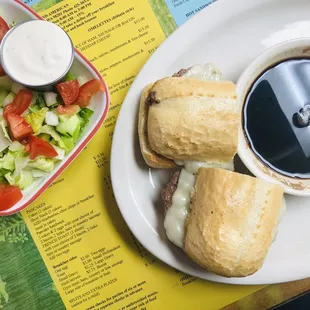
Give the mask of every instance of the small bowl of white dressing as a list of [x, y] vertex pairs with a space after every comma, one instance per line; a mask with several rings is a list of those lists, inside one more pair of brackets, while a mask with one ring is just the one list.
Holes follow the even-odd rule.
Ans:
[[55, 85], [65, 79], [73, 63], [75, 52], [73, 44], [67, 33], [57, 25], [47, 21], [39, 20], [33, 20], [18, 24], [9, 31], [7, 33], [2, 40], [0, 48], [0, 59], [2, 67], [8, 76], [13, 80], [30, 89], [41, 91], [47, 91], [52, 90]]

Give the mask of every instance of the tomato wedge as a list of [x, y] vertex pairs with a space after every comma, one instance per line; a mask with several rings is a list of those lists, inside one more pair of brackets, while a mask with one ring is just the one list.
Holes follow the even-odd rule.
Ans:
[[81, 86], [80, 89], [78, 97], [75, 103], [76, 104], [83, 107], [87, 107], [89, 105], [91, 97], [96, 93], [105, 91], [105, 87], [102, 81], [97, 79], [92, 79]]
[[3, 211], [8, 209], [14, 206], [17, 202], [21, 200], [23, 196], [21, 191], [17, 186], [13, 186], [1, 183], [0, 184], [0, 210]]
[[1, 65], [0, 66], [0, 77], [7, 75], [6, 74], [6, 73]]
[[74, 105], [66, 106], [59, 105], [56, 110], [57, 113], [61, 115], [71, 115], [76, 114], [79, 110], [80, 109], [78, 105]]
[[35, 136], [31, 135], [28, 139], [28, 143], [26, 149], [26, 153], [27, 151], [30, 155], [29, 156], [31, 160], [35, 159], [39, 156], [44, 156], [48, 158], [53, 158], [58, 156], [58, 154], [51, 144], [50, 144], [46, 141]]
[[1, 41], [5, 35], [9, 30], [10, 29], [8, 25], [3, 18], [0, 17], [0, 43]]
[[[4, 20], [4, 19], [0, 17], [0, 43], [5, 35], [9, 30], [10, 29], [8, 25]], [[1, 77], [6, 75], [6, 73], [3, 68], [4, 67], [0, 66], [0, 77]]]
[[3, 113], [5, 118], [6, 118], [8, 114], [15, 114], [20, 115], [26, 111], [31, 103], [33, 97], [32, 92], [26, 89], [21, 89], [17, 94], [13, 101], [9, 104], [5, 106]]
[[9, 130], [13, 139], [18, 140], [20, 140], [32, 134], [33, 130], [31, 126], [24, 120], [24, 118], [19, 115], [11, 113], [10, 113], [6, 115], [6, 116], [8, 124]]
[[62, 98], [66, 106], [69, 105], [73, 104], [76, 100], [79, 94], [79, 84], [77, 80], [76, 79], [74, 80], [67, 81], [57, 84], [57, 86], [56, 87]]

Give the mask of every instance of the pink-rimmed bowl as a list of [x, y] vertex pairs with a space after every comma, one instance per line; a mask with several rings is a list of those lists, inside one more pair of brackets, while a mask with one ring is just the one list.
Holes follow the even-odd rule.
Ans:
[[[23, 191], [23, 199], [21, 200], [8, 210], [0, 210], [0, 216], [7, 216], [22, 211], [39, 197], [53, 182], [74, 160], [90, 141], [99, 129], [107, 116], [110, 104], [110, 96], [107, 84], [98, 71], [79, 51], [75, 50], [75, 56], [72, 67], [72, 72], [77, 76], [84, 76], [87, 80], [95, 78], [99, 79], [105, 84], [105, 92], [93, 96], [91, 103], [89, 107], [95, 112], [90, 121], [90, 122], [79, 139], [75, 147], [55, 168], [48, 176], [33, 183], [30, 187]], [[1, 12], [1, 17], [9, 24], [13, 22], [19, 23], [20, 22], [37, 19], [43, 19], [29, 7], [19, 0], [2, 0], [0, 4]]]

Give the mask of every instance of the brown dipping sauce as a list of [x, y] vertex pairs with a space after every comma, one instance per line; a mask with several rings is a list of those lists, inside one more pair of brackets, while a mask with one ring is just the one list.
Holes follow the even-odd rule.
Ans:
[[255, 82], [250, 89], [245, 102], [242, 115], [244, 132], [251, 148], [258, 158], [272, 169], [286, 176], [300, 178], [310, 178], [310, 69], [310, 59], [291, 59], [280, 63], [266, 70]]

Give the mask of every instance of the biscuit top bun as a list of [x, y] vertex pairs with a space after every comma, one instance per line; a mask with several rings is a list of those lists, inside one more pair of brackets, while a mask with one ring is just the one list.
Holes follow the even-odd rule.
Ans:
[[224, 162], [232, 160], [237, 151], [238, 137], [239, 115], [235, 85], [229, 81], [201, 81], [196, 79], [177, 77], [171, 77], [157, 81], [149, 90], [149, 94], [146, 101], [149, 106], [147, 124], [147, 135], [150, 148], [156, 153], [172, 160], [209, 161]]
[[196, 180], [195, 191], [192, 197], [191, 210], [187, 220], [184, 244], [185, 252], [197, 263], [203, 267], [219, 275], [227, 277], [241, 277], [250, 275], [257, 271], [262, 266], [274, 237], [281, 212], [283, 197], [283, 190], [280, 186], [271, 184], [259, 179], [225, 170], [212, 168], [210, 169], [200, 169]]

